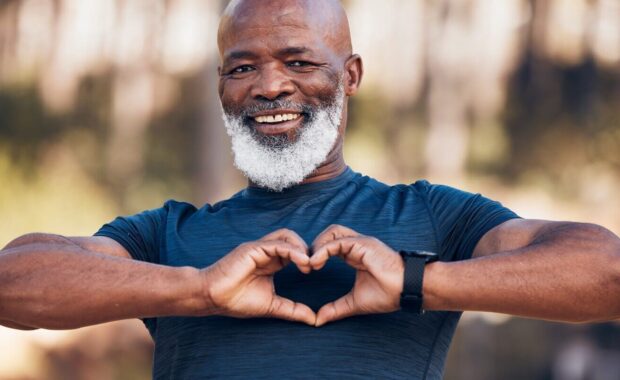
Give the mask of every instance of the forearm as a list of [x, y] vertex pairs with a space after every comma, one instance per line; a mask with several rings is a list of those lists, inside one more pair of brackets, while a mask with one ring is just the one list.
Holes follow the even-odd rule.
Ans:
[[620, 244], [616, 236], [598, 226], [586, 225], [573, 225], [568, 228], [548, 232], [526, 247], [471, 260], [448, 263], [433, 263], [426, 268], [424, 282], [425, 308], [429, 310], [472, 310], [504, 313], [528, 317], [571, 322], [580, 322], [615, 319], [620, 317]]
[[202, 306], [202, 286], [197, 269], [191, 268], [174, 268], [89, 252], [75, 245], [63, 244], [33, 243], [13, 246], [0, 251], [0, 320], [7, 320], [17, 325], [56, 329], [70, 329], [115, 320], [140, 317], [175, 315], [195, 315]]

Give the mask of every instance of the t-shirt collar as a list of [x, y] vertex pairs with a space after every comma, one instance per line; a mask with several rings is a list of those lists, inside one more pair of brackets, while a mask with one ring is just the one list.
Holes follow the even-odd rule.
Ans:
[[291, 187], [287, 188], [280, 192], [276, 192], [268, 189], [254, 186], [247, 186], [240, 194], [245, 197], [264, 197], [275, 198], [295, 196], [305, 193], [314, 192], [322, 192], [339, 188], [359, 175], [347, 166], [343, 172], [336, 177], [321, 181], [304, 184], [295, 185]]

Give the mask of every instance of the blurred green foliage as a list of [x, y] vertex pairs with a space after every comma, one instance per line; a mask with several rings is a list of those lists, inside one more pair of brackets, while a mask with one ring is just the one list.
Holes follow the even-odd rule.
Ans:
[[[19, 67], [8, 79], [3, 77], [8, 55], [16, 55], [11, 25], [17, 25], [22, 0], [0, 1], [0, 96], [0, 246], [23, 233], [41, 231], [72, 235], [89, 235], [114, 217], [160, 206], [169, 197], [201, 204], [209, 182], [224, 182], [223, 195], [239, 190], [239, 183], [226, 179], [233, 167], [207, 162], [205, 152], [230, 153], [205, 131], [221, 130], [215, 85], [215, 52], [212, 39], [202, 62], [192, 71], [170, 74], [155, 57], [131, 62], [97, 63], [103, 66], [80, 76], [73, 106], [61, 112], [50, 107], [41, 91], [43, 79], [36, 67]], [[456, 185], [498, 197], [509, 206], [527, 204], [526, 212], [546, 207], [544, 216], [552, 218], [588, 218], [620, 232], [620, 204], [616, 193], [620, 185], [620, 66], [600, 64], [590, 52], [568, 63], [534, 48], [546, 38], [541, 31], [533, 32], [534, 20], [552, 1], [528, 1], [533, 17], [518, 28], [525, 35], [519, 47], [522, 51], [500, 91], [505, 97], [497, 112], [482, 115], [467, 107], [462, 125], [468, 138], [464, 177]], [[388, 182], [412, 182], [424, 176], [434, 181], [427, 153], [427, 140], [434, 125], [429, 104], [434, 85], [445, 73], [433, 74], [426, 55], [416, 67], [402, 63], [394, 46], [404, 50], [415, 35], [398, 35], [365, 59], [370, 62], [388, 54], [393, 65], [381, 68], [374, 79], [364, 83], [360, 93], [350, 100], [345, 156], [352, 168]], [[577, 327], [514, 319], [496, 326], [479, 319], [470, 320], [459, 329], [446, 373], [448, 379], [550, 379], [560, 351], [573, 341], [586, 340], [596, 355], [617, 358], [619, 330], [616, 324]], [[138, 144], [118, 134], [126, 125], [118, 122], [114, 94], [134, 77], [146, 73], [154, 84], [163, 77], [172, 85], [169, 105], [150, 111], [139, 129]], [[148, 378], [147, 359], [151, 345], [137, 345], [137, 357], [125, 356], [121, 348], [103, 356], [116, 363], [103, 378]], [[73, 378], [65, 370], [74, 363], [83, 363], [87, 346], [73, 350], [47, 351], [48, 378]], [[379, 86], [391, 71], [420, 72], [420, 90], [410, 99]], [[464, 3], [473, 6], [483, 1], [457, 2], [415, 2], [429, 19], [437, 5], [442, 23], [461, 19], [447, 17]], [[119, 174], [113, 155], [140, 148], [138, 165], [126, 175]], [[363, 8], [381, 2], [349, 0], [346, 4], [364, 17]], [[120, 8], [136, 17], [142, 14], [129, 6], [138, 2], [116, 1]], [[419, 50], [428, 55], [442, 44], [434, 38]], [[181, 7], [185, 2], [157, 1], [157, 9]], [[143, 48], [156, 57], [162, 54], [157, 43]], [[475, 45], [462, 50], [456, 44], [453, 51], [470, 53], [477, 59]], [[226, 1], [203, 2], [217, 12]], [[154, 30], [162, 31], [165, 17], [154, 12], [158, 21]], [[463, 94], [473, 98], [483, 89], [473, 87]], [[413, 1], [390, 2], [392, 11]], [[575, 0], [562, 3], [566, 8], [587, 2]], [[456, 81], [454, 92], [460, 87], [471, 74]], [[442, 104], [439, 110], [449, 111], [454, 104]], [[457, 59], [454, 71], [467, 64]], [[43, 61], [43, 69], [54, 62]], [[165, 92], [155, 85], [153, 92]], [[44, 2], [29, 1], [36, 7]], [[131, 25], [140, 25], [130, 16]], [[465, 15], [475, 14], [464, 8]], [[120, 141], [120, 151], [113, 146]]]

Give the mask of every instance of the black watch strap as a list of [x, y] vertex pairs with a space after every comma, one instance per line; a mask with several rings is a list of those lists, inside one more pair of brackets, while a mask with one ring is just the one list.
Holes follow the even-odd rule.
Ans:
[[404, 263], [404, 282], [400, 300], [400, 305], [402, 310], [421, 314], [423, 311], [423, 295], [422, 291], [425, 266], [428, 263], [437, 260], [437, 256], [428, 252], [406, 251], [399, 251]]

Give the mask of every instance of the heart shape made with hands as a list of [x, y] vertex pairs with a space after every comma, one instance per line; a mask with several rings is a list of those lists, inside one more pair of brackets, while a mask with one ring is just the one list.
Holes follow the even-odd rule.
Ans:
[[[319, 327], [329, 322], [359, 314], [384, 313], [398, 310], [403, 286], [404, 264], [400, 255], [376, 238], [362, 235], [351, 229], [340, 225], [332, 225], [319, 234], [310, 249], [299, 235], [289, 229], [281, 229], [271, 233], [256, 241], [243, 243], [211, 266], [203, 269], [208, 313], [241, 318], [270, 317], [302, 322]], [[273, 278], [274, 274], [292, 262], [303, 273], [321, 270], [330, 258], [337, 255], [356, 270], [355, 282], [350, 292], [339, 298], [322, 306], [317, 313], [307, 306], [276, 294]]]

